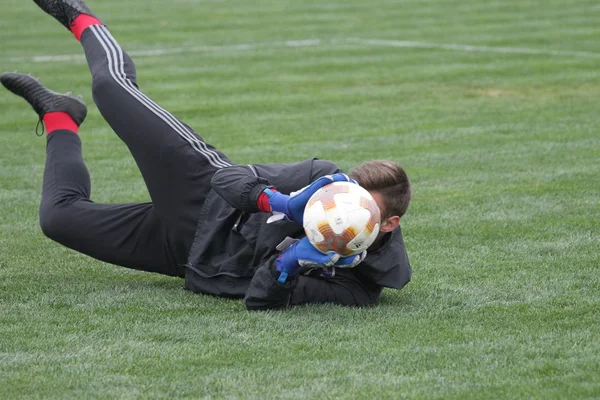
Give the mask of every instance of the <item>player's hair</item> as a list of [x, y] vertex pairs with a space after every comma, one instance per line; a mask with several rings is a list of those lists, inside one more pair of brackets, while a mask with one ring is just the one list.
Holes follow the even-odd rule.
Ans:
[[357, 181], [360, 186], [370, 191], [376, 191], [380, 193], [384, 202], [384, 208], [381, 212], [382, 220], [395, 215], [401, 217], [407, 212], [411, 197], [411, 187], [409, 179], [403, 168], [399, 165], [392, 161], [384, 160], [374, 160], [362, 164], [356, 167], [349, 172], [349, 176]]

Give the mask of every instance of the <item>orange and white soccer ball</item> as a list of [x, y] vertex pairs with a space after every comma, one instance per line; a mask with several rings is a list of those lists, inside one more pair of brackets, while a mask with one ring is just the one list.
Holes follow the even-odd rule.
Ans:
[[343, 256], [348, 256], [362, 253], [374, 242], [379, 232], [380, 220], [380, 211], [375, 201], [368, 191], [356, 184], [348, 182], [334, 182], [323, 187], [313, 194], [307, 203], [304, 213], [303, 220], [304, 228], [308, 239], [318, 250], [324, 253], [333, 251]]

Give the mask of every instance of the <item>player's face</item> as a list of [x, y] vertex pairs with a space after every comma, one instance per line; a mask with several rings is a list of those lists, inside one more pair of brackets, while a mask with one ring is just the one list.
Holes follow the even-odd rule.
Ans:
[[[389, 232], [395, 229], [398, 225], [400, 218], [397, 216], [392, 216], [385, 219], [382, 219], [380, 223], [380, 230], [379, 237], [380, 237]], [[382, 217], [385, 213], [384, 203], [382, 194], [377, 191], [369, 191], [369, 192], [379, 207]]]

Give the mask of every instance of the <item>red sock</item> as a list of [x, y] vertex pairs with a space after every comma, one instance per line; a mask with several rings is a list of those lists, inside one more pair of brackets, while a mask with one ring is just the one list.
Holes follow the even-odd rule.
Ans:
[[47, 135], [57, 130], [66, 130], [71, 131], [77, 134], [78, 132], [78, 127], [69, 114], [65, 112], [51, 112], [43, 115], [43, 121], [46, 129]]
[[87, 14], [81, 14], [75, 18], [70, 27], [71, 32], [72, 32], [77, 40], [80, 41], [83, 31], [92, 25], [102, 25], [102, 22], [94, 17]]

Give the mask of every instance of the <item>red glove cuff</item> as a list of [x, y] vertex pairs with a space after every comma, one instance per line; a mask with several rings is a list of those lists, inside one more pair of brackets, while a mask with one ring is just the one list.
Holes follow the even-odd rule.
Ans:
[[[269, 197], [266, 193], [262, 192], [258, 197], [257, 201], [257, 205], [260, 211], [267, 212], [269, 213], [272, 212], [271, 206], [269, 201]], [[268, 190], [275, 191], [273, 187]]]

